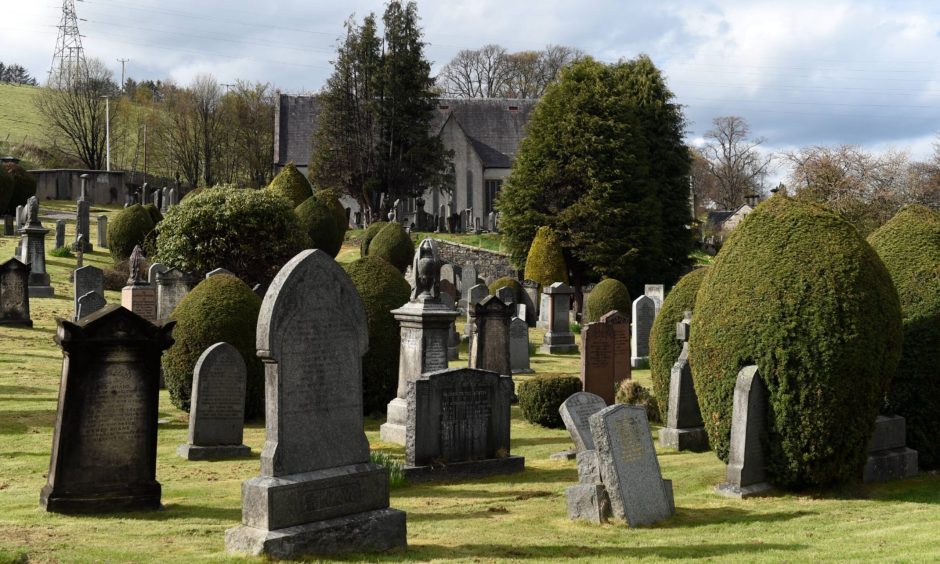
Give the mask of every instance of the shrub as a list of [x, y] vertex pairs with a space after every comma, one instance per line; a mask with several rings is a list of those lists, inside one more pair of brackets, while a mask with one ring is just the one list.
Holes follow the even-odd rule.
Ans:
[[728, 460], [733, 392], [738, 371], [745, 366], [756, 363], [768, 390], [768, 428], [764, 449], [770, 481], [782, 487], [820, 486], [859, 478], [866, 459], [866, 450], [883, 397], [897, 366], [901, 343], [901, 317], [897, 293], [885, 266], [852, 225], [822, 207], [778, 195], [760, 205], [732, 232], [703, 279], [697, 295], [689, 347], [694, 383], [710, 443], [720, 458]]
[[930, 469], [940, 466], [940, 349], [940, 214], [922, 206], [907, 206], [869, 237], [869, 241], [884, 262], [898, 291], [903, 319], [903, 343], [901, 359], [886, 400], [887, 413], [902, 415], [906, 420], [908, 446], [917, 450], [921, 467]]
[[525, 278], [539, 283], [540, 286], [545, 287], [557, 282], [569, 283], [568, 271], [558, 238], [551, 228], [544, 226], [539, 228], [532, 243], [527, 256], [525, 268]]
[[395, 397], [397, 392], [400, 345], [400, 330], [391, 312], [406, 303], [410, 296], [410, 286], [399, 271], [386, 261], [377, 257], [367, 256], [350, 263], [344, 267], [355, 285], [363, 304], [368, 319], [369, 349], [363, 359], [363, 404], [365, 413], [377, 413], [385, 411], [387, 403]]
[[325, 189], [316, 192], [315, 195], [319, 198], [327, 205], [334, 217], [338, 228], [342, 233], [344, 238], [349, 225], [346, 210], [342, 205], [338, 197], [334, 191]]
[[189, 411], [194, 367], [201, 354], [211, 345], [224, 341], [238, 349], [246, 363], [247, 377], [245, 408], [246, 419], [264, 414], [264, 377], [261, 363], [256, 354], [256, 326], [262, 300], [243, 282], [234, 276], [224, 274], [211, 277], [202, 281], [182, 299], [173, 311], [170, 318], [178, 322], [172, 335], [176, 343], [164, 353], [163, 362], [165, 381], [173, 405], [185, 411]]
[[378, 221], [369, 225], [364, 232], [360, 246], [360, 256], [363, 257], [367, 256], [371, 242], [374, 238], [388, 223], [384, 221]]
[[540, 375], [519, 384], [517, 393], [520, 407], [524, 417], [528, 422], [550, 428], [565, 428], [559, 412], [559, 408], [564, 401], [573, 394], [582, 390], [581, 380], [576, 376], [564, 375]]
[[272, 181], [268, 186], [267, 190], [290, 201], [292, 207], [298, 206], [314, 194], [309, 182], [297, 169], [293, 162], [289, 162], [284, 168]]
[[49, 252], [49, 255], [59, 258], [65, 258], [73, 256], [71, 249], [69, 245], [65, 245], [54, 249]]
[[14, 188], [14, 181], [12, 176], [7, 172], [5, 167], [0, 167], [0, 214], [12, 215], [15, 211], [15, 207], [13, 207], [11, 212], [9, 205], [13, 196]]
[[503, 287], [510, 287], [512, 288], [517, 301], [520, 295], [521, 287], [519, 281], [512, 277], [502, 277], [493, 282], [488, 287], [490, 295], [496, 295], [497, 290]]
[[155, 228], [151, 216], [143, 206], [136, 204], [120, 210], [110, 218], [108, 230], [108, 244], [110, 253], [115, 263], [128, 259], [136, 245], [143, 245], [146, 237]]
[[152, 203], [148, 203], [143, 205], [144, 209], [146, 210], [155, 226], [163, 220], [163, 216], [157, 206]]
[[313, 247], [320, 249], [335, 258], [340, 251], [345, 234], [345, 228], [341, 225], [337, 225], [336, 217], [331, 208], [329, 202], [333, 195], [319, 191], [318, 194], [310, 197], [294, 209], [301, 228], [308, 236]]
[[615, 401], [619, 404], [632, 405], [642, 407], [646, 410], [647, 417], [650, 422], [656, 423], [660, 423], [664, 420], [660, 416], [660, 403], [655, 396], [652, 395], [649, 390], [633, 380], [623, 380], [618, 386], [615, 397]]
[[229, 270], [250, 285], [267, 284], [284, 264], [309, 245], [309, 240], [301, 228], [298, 219], [288, 201], [270, 191], [222, 188], [212, 188], [192, 197], [169, 209], [158, 231], [156, 244], [158, 261], [191, 273], [200, 278], [207, 272], [220, 267]]
[[17, 206], [26, 205], [28, 199], [36, 194], [37, 181], [21, 166], [11, 162], [3, 163], [2, 166], [12, 179], [12, 193], [7, 205], [7, 214], [13, 214]]
[[604, 315], [613, 310], [617, 310], [627, 316], [631, 316], [632, 301], [627, 287], [619, 281], [611, 278], [606, 278], [596, 285], [587, 300], [582, 323], [596, 322]]
[[676, 338], [676, 324], [683, 319], [685, 311], [693, 311], [695, 302], [695, 297], [707, 269], [706, 267], [694, 270], [682, 277], [666, 296], [652, 326], [649, 339], [650, 365], [653, 392], [659, 404], [661, 421], [665, 421], [667, 416], [668, 399], [672, 366], [677, 360], [682, 348]]
[[368, 249], [368, 256], [375, 256], [386, 260], [401, 272], [405, 271], [412, 262], [415, 250], [414, 244], [410, 237], [399, 223], [393, 222], [383, 227], [370, 243]]

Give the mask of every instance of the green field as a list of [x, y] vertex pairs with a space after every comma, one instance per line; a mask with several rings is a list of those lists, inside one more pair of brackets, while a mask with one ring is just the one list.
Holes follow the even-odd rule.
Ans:
[[16, 85], [0, 83], [0, 144], [45, 144], [47, 140], [43, 132], [42, 119], [35, 107], [33, 100], [39, 91], [39, 87]]
[[[920, 562], [940, 560], [940, 477], [936, 473], [885, 485], [852, 485], [826, 493], [777, 494], [767, 498], [738, 501], [716, 496], [712, 490], [724, 477], [724, 465], [710, 453], [659, 452], [664, 477], [673, 480], [677, 510], [674, 518], [652, 527], [633, 529], [616, 523], [600, 526], [567, 520], [564, 491], [578, 480], [574, 462], [549, 460], [548, 455], [571, 446], [566, 431], [544, 429], [527, 423], [513, 407], [512, 452], [526, 457], [525, 473], [466, 483], [396, 487], [392, 490], [391, 505], [408, 513], [408, 549], [381, 555], [353, 555], [344, 560], [395, 561], [547, 561], [565, 559], [617, 562], [627, 560], [669, 561], [677, 558], [744, 561], [889, 561]], [[67, 280], [75, 259], [47, 257], [56, 297], [31, 300], [34, 329], [0, 328], [0, 563], [25, 555], [32, 562], [260, 562], [264, 560], [228, 556], [224, 548], [223, 531], [240, 523], [240, 483], [259, 472], [258, 456], [265, 437], [261, 422], [248, 423], [244, 439], [255, 455], [249, 460], [233, 462], [188, 462], [176, 456], [176, 447], [187, 439], [187, 415], [172, 406], [165, 391], [161, 392], [157, 477], [163, 487], [164, 511], [81, 517], [48, 514], [39, 509], [38, 499], [48, 468], [62, 356], [53, 339], [56, 318], [72, 314], [71, 287]], [[578, 373], [579, 357], [535, 355], [531, 366], [540, 373]], [[401, 458], [402, 448], [379, 442], [379, 419], [369, 419], [365, 427], [373, 448]], [[111, 261], [104, 249], [85, 254], [86, 263], [106, 267]], [[0, 237], [0, 257], [10, 257], [15, 239]], [[43, 211], [75, 208], [72, 202], [43, 202]], [[342, 261], [354, 260], [359, 253], [350, 246], [339, 256]], [[649, 371], [636, 371], [635, 379], [648, 386]], [[543, 334], [533, 329], [529, 337], [537, 344]], [[108, 302], [119, 302], [118, 292], [108, 291]], [[110, 213], [114, 209], [94, 207], [91, 214]]]

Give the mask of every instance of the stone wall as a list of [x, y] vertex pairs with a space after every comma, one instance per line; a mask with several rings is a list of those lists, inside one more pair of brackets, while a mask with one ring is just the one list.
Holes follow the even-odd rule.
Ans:
[[519, 271], [510, 264], [509, 255], [497, 252], [437, 239], [437, 248], [442, 261], [463, 267], [470, 264], [474, 265], [480, 277], [488, 284], [499, 278], [507, 276], [519, 279]]

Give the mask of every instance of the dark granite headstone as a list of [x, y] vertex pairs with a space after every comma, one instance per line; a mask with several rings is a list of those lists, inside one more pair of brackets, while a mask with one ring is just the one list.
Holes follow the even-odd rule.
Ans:
[[510, 307], [494, 296], [488, 296], [476, 304], [471, 306], [475, 327], [472, 331], [469, 354], [469, 367], [484, 370], [488, 370], [504, 375], [512, 374], [510, 355], [510, 341], [509, 328], [512, 311]]
[[[73, 274], [73, 293], [75, 320], [81, 319], [78, 315], [79, 309], [79, 299], [91, 292], [99, 294], [104, 302], [104, 274], [102, 270], [94, 266], [84, 266], [75, 270]], [[86, 315], [93, 312], [86, 306], [84, 311]], [[89, 307], [91, 303], [89, 300]]]
[[649, 336], [655, 316], [656, 307], [653, 299], [647, 296], [639, 296], [632, 304], [631, 360], [631, 367], [636, 368], [648, 368], [649, 356]]
[[66, 224], [65, 220], [56, 220], [55, 227], [55, 243], [54, 248], [58, 249], [65, 246], [66, 228]]
[[629, 318], [618, 310], [612, 310], [601, 317], [599, 322], [613, 326], [614, 333], [614, 377], [616, 384], [631, 379], [631, 366], [630, 359], [631, 355], [630, 332], [630, 323]]
[[482, 284], [477, 284], [471, 288], [462, 298], [460, 301], [466, 309], [466, 318], [464, 328], [464, 334], [470, 338], [475, 326], [473, 316], [473, 305], [477, 304], [489, 295], [488, 288]]
[[608, 406], [615, 403], [614, 353], [615, 335], [613, 326], [605, 323], [590, 323], [582, 327], [581, 334], [581, 370], [580, 375], [583, 391], [594, 394], [602, 398]]
[[14, 218], [9, 215], [4, 215], [4, 236], [15, 236], [15, 231]]
[[30, 266], [15, 258], [11, 258], [0, 265], [0, 325], [16, 325], [28, 327], [32, 327], [33, 323], [30, 317], [28, 283], [30, 271]]
[[874, 430], [868, 445], [868, 455], [863, 472], [863, 483], [883, 482], [907, 478], [918, 474], [918, 452], [906, 446], [906, 422], [904, 417], [898, 416], [877, 416]]
[[517, 301], [516, 294], [515, 290], [510, 286], [504, 286], [497, 289], [496, 296], [507, 305], [515, 306]]
[[766, 481], [765, 461], [761, 436], [766, 432], [767, 422], [767, 390], [759, 374], [758, 366], [752, 365], [744, 368], [738, 373], [734, 390], [731, 430], [729, 462], [727, 469], [727, 481], [716, 488], [717, 493], [729, 497], [744, 498], [758, 495], [772, 488]]
[[79, 297], [76, 303], [75, 318], [78, 321], [98, 311], [107, 305], [105, 298], [97, 292], [91, 291]]
[[97, 218], [97, 245], [102, 248], [107, 248], [108, 244], [108, 215], [99, 215]]
[[45, 237], [49, 230], [43, 227], [39, 220], [39, 204], [37, 196], [31, 196], [28, 201], [25, 211], [25, 218], [24, 225], [20, 231], [21, 235], [20, 260], [30, 265], [31, 271], [29, 278], [29, 291], [30, 297], [50, 297], [54, 296], [54, 290], [50, 283], [50, 277], [46, 271], [45, 260]]
[[115, 511], [160, 509], [161, 488], [155, 477], [156, 460], [159, 377], [162, 352], [173, 344], [171, 336], [175, 322], [155, 325], [126, 309], [112, 304], [76, 323], [59, 318], [55, 341], [63, 349], [64, 359], [48, 480], [40, 495], [40, 503], [47, 511], [65, 513], [92, 513]]
[[[84, 173], [81, 177], [81, 195], [77, 202], [76, 225], [76, 238], [73, 247], [80, 246], [84, 252], [90, 252], [94, 249], [91, 243], [90, 224], [90, 208], [91, 202], [87, 198], [86, 185], [89, 175]], [[82, 239], [78, 238], [82, 235]]]

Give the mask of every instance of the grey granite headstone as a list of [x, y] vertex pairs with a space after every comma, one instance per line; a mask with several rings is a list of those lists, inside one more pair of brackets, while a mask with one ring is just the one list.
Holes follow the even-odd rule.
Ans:
[[631, 367], [636, 368], [647, 368], [649, 361], [649, 337], [656, 311], [655, 301], [647, 296], [639, 296], [632, 304], [631, 360]]
[[510, 341], [509, 328], [512, 309], [495, 296], [487, 296], [478, 303], [470, 306], [473, 313], [473, 322], [476, 326], [472, 329], [469, 353], [469, 367], [479, 369], [491, 371], [504, 375], [512, 374], [510, 355]]
[[210, 271], [206, 274], [205, 278], [207, 279], [213, 276], [218, 275], [224, 275], [237, 276], [229, 270], [220, 267]]
[[28, 284], [30, 272], [30, 267], [16, 258], [11, 258], [0, 265], [0, 325], [15, 325], [27, 327], [32, 327], [33, 323], [30, 317]]
[[478, 274], [475, 265], [470, 264], [460, 267], [460, 295], [459, 297], [461, 309], [468, 309], [469, 300], [471, 288], [472, 288], [478, 284], [477, 279]]
[[165, 272], [170, 269], [163, 264], [158, 262], [153, 262], [150, 266], [148, 270], [148, 280], [147, 280], [149, 284], [155, 285], [157, 281], [157, 274], [160, 273]]
[[569, 318], [571, 299], [574, 292], [568, 285], [562, 282], [556, 282], [547, 288], [543, 289], [543, 296], [547, 296], [548, 300], [541, 303], [547, 309], [548, 317], [548, 324], [541, 348], [542, 353], [555, 354], [577, 352], [578, 347], [575, 343], [574, 335], [570, 329], [570, 316]]
[[594, 451], [594, 442], [590, 426], [590, 417], [607, 407], [603, 398], [589, 392], [577, 392], [566, 399], [559, 408], [559, 412], [575, 446], [575, 452]]
[[406, 545], [405, 513], [389, 508], [388, 469], [370, 462], [368, 442], [364, 430], [362, 388], [362, 357], [369, 348], [366, 314], [355, 287], [345, 271], [326, 253], [316, 249], [302, 251], [282, 268], [270, 285], [261, 306], [257, 330], [257, 351], [265, 366], [266, 437], [261, 456], [261, 475], [242, 483], [243, 524], [226, 532], [226, 550], [285, 559], [303, 555], [382, 550]]
[[17, 205], [15, 211], [15, 229], [17, 233], [24, 227], [25, 207], [21, 205]]
[[107, 304], [105, 299], [99, 292], [91, 291], [79, 297], [76, 302], [75, 315], [76, 322], [104, 308]]
[[510, 322], [509, 332], [510, 344], [510, 357], [512, 372], [513, 374], [522, 373], [530, 373], [534, 371], [530, 368], [529, 343], [529, 328], [524, 318], [517, 317], [513, 317]]
[[[451, 286], [456, 290], [459, 290], [458, 286], [460, 282], [460, 268], [450, 263], [445, 263], [441, 265], [440, 278], [442, 285], [444, 281], [448, 281]], [[452, 295], [456, 296], [456, 292]]]
[[653, 299], [655, 306], [655, 313], [657, 316], [663, 303], [665, 296], [665, 287], [661, 284], [646, 284], [644, 287], [644, 295]]
[[537, 310], [538, 312], [536, 327], [548, 330], [549, 328], [551, 303], [550, 296], [544, 292], [540, 294]]
[[97, 218], [97, 245], [102, 248], [107, 248], [108, 244], [108, 215], [99, 215]]
[[244, 360], [240, 352], [229, 343], [221, 342], [208, 347], [201, 355], [194, 368], [189, 426], [188, 443], [179, 446], [177, 451], [180, 456], [189, 460], [217, 460], [250, 456], [250, 448], [242, 444], [247, 373]]
[[765, 462], [761, 435], [766, 434], [767, 420], [767, 389], [760, 376], [757, 366], [751, 365], [744, 368], [738, 373], [734, 390], [730, 444], [730, 451], [726, 482], [717, 487], [717, 493], [729, 497], [744, 498], [758, 495], [772, 488], [766, 481]]
[[661, 446], [683, 451], [703, 452], [710, 449], [693, 382], [691, 369], [688, 359], [689, 353], [688, 344], [691, 323], [691, 312], [687, 311], [683, 320], [677, 323], [676, 338], [682, 345], [681, 353], [671, 370], [666, 427], [660, 429], [659, 437]]
[[612, 513], [615, 517], [625, 520], [630, 527], [652, 524], [670, 518], [674, 511], [673, 498], [670, 481], [663, 480], [653, 444], [645, 408], [619, 404], [606, 408], [590, 417], [590, 423], [601, 474], [610, 498]]
[[193, 280], [190, 275], [175, 268], [156, 273], [156, 281], [157, 319], [168, 319], [179, 302], [188, 294], [192, 287]]
[[603, 399], [607, 405], [615, 404], [615, 334], [613, 326], [605, 323], [588, 323], [581, 328], [581, 366], [580, 377], [583, 391], [595, 394]]
[[904, 417], [898, 416], [877, 416], [873, 433], [868, 445], [868, 454], [862, 477], [864, 483], [873, 483], [902, 479], [918, 475], [918, 452], [906, 446], [906, 422]]
[[485, 285], [479, 284], [469, 289], [466, 294], [465, 300], [461, 300], [466, 308], [467, 315], [464, 327], [464, 335], [470, 337], [474, 328], [473, 315], [473, 306], [477, 304], [489, 295], [488, 289]]
[[66, 221], [61, 219], [56, 221], [55, 226], [55, 244], [54, 248], [58, 249], [65, 246], [66, 226]]
[[63, 364], [48, 480], [40, 495], [40, 504], [46, 511], [62, 513], [92, 513], [135, 510], [153, 511], [160, 508], [161, 486], [156, 480], [157, 430], [161, 353], [173, 344], [172, 332], [175, 321], [157, 326], [121, 306], [110, 305], [76, 323], [59, 318], [55, 341], [63, 350]]
[[[75, 320], [80, 319], [79, 314], [79, 299], [91, 292], [98, 293], [104, 302], [104, 274], [102, 270], [94, 266], [84, 266], [75, 270], [73, 275], [74, 283], [73, 293]], [[90, 313], [86, 305], [85, 313]], [[89, 301], [89, 306], [91, 306], [91, 301]]]

